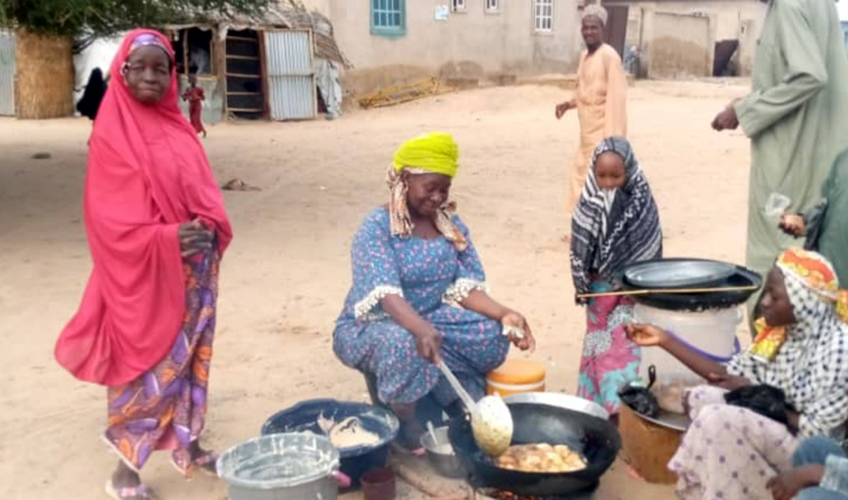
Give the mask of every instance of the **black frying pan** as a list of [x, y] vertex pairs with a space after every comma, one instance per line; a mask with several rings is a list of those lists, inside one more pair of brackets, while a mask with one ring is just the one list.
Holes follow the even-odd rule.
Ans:
[[557, 496], [590, 491], [597, 487], [600, 478], [613, 463], [621, 446], [621, 438], [616, 428], [606, 420], [568, 409], [532, 403], [516, 403], [508, 405], [514, 421], [513, 444], [564, 444], [583, 455], [588, 460], [587, 468], [581, 471], [566, 473], [534, 473], [508, 470], [499, 468], [476, 446], [468, 418], [453, 418], [449, 425], [449, 438], [456, 453], [469, 472], [469, 481], [474, 488], [492, 488], [527, 496]]
[[[658, 293], [633, 296], [635, 301], [651, 307], [668, 310], [698, 310], [714, 308], [725, 308], [739, 305], [747, 301], [757, 290], [749, 291], [728, 291], [705, 293], [681, 294], [666, 294]], [[763, 283], [762, 277], [754, 271], [741, 266], [735, 266], [735, 272], [729, 277], [719, 282], [711, 282], [709, 287], [741, 287], [752, 286], [761, 287]], [[628, 291], [644, 288], [630, 283], [624, 275], [630, 266], [626, 266], [619, 275], [616, 280], [622, 290]], [[672, 262], [684, 260], [700, 260], [698, 259], [684, 259], [670, 258], [656, 262]], [[635, 265], [647, 263], [649, 261], [637, 263]]]

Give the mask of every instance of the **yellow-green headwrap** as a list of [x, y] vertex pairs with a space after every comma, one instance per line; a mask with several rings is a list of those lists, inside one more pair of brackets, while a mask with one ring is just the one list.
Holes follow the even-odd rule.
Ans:
[[394, 169], [399, 172], [405, 167], [417, 168], [433, 173], [445, 175], [454, 178], [458, 169], [458, 161], [459, 153], [458, 146], [450, 134], [439, 132], [433, 132], [428, 134], [422, 135], [404, 142], [394, 154], [393, 165]]
[[[390, 192], [389, 208], [391, 232], [392, 236], [408, 237], [412, 235], [413, 225], [407, 204], [408, 187], [403, 172], [413, 176], [429, 173], [443, 174], [453, 178], [456, 174], [458, 167], [458, 147], [450, 134], [435, 132], [406, 141], [395, 153], [393, 163], [388, 169], [387, 182]], [[438, 210], [433, 221], [438, 231], [460, 251], [465, 251], [469, 245], [465, 237], [453, 222], [451, 217], [455, 209], [455, 203], [449, 202]]]

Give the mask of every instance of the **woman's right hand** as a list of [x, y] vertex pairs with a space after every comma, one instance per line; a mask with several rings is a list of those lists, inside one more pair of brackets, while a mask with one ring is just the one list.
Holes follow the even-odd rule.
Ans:
[[631, 324], [625, 326], [625, 331], [628, 338], [639, 346], [649, 347], [650, 346], [660, 346], [665, 342], [668, 337], [668, 333], [656, 326], [644, 324]]
[[183, 258], [189, 257], [207, 250], [211, 248], [214, 237], [214, 233], [203, 226], [197, 218], [189, 223], [185, 223], [180, 225], [178, 233], [181, 253]]
[[429, 362], [435, 365], [440, 364], [442, 360], [441, 353], [441, 345], [442, 339], [440, 334], [434, 329], [429, 329], [416, 335], [416, 344], [419, 355]]
[[796, 214], [783, 214], [780, 219], [779, 226], [781, 230], [790, 235], [796, 237], [800, 237], [804, 235], [805, 231], [805, 226], [803, 216]]

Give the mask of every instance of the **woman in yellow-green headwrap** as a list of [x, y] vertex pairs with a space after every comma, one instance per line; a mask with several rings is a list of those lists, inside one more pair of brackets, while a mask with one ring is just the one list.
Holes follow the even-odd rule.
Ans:
[[[490, 298], [486, 291], [485, 274], [466, 227], [454, 213], [454, 205], [449, 202], [450, 184], [458, 169], [458, 148], [450, 134], [433, 133], [409, 140], [398, 149], [388, 173], [390, 202], [369, 215], [355, 236], [352, 251], [353, 284], [334, 332], [334, 351], [343, 363], [364, 373], [375, 401], [389, 406], [401, 420], [400, 444], [411, 450], [417, 449], [423, 421], [439, 422], [443, 409], [451, 414], [458, 410], [457, 396], [440, 374], [437, 364], [444, 361], [473, 397], [480, 398], [485, 394], [485, 375], [504, 362], [511, 342], [523, 350], [534, 348], [534, 340], [524, 317]], [[517, 327], [516, 333], [504, 334], [504, 325]]]

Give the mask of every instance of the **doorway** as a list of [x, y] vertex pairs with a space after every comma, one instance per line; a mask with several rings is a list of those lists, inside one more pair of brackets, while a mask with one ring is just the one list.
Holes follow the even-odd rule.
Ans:
[[629, 12], [629, 7], [625, 5], [610, 5], [605, 7], [608, 13], [608, 19], [606, 33], [607, 43], [615, 49], [623, 61], [628, 20]]
[[265, 95], [259, 35], [255, 30], [228, 31], [226, 42], [226, 92], [227, 111], [230, 116], [241, 119], [261, 119], [265, 117]]

